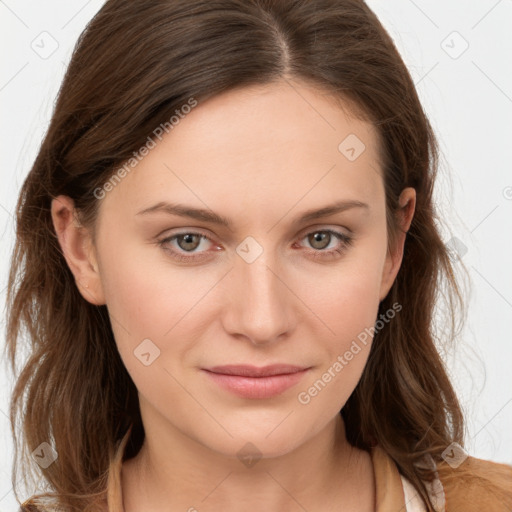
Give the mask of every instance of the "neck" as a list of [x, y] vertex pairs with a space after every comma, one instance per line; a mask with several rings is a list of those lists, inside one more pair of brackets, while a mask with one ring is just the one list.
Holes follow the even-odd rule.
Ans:
[[124, 512], [132, 512], [136, 510], [186, 510], [191, 512], [209, 509], [228, 512], [249, 509], [253, 511], [305, 510], [319, 510], [319, 502], [325, 510], [330, 510], [329, 502], [335, 510], [373, 510], [374, 500], [373, 468], [368, 454], [351, 446], [346, 439], [344, 423], [341, 415], [337, 415], [325, 428], [296, 448], [280, 456], [256, 459], [228, 456], [212, 450], [177, 430], [163, 432], [154, 424], [146, 432], [146, 438], [138, 454], [123, 464], [122, 473]]

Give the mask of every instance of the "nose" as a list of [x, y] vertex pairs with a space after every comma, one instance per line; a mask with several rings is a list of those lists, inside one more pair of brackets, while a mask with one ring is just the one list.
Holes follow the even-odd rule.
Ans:
[[295, 318], [294, 309], [298, 302], [290, 288], [286, 274], [269, 251], [264, 250], [260, 256], [250, 263], [241, 257], [236, 257], [234, 267], [227, 277], [227, 286], [225, 291], [228, 295], [223, 312], [223, 321], [225, 330], [233, 336], [246, 339], [256, 345], [265, 345], [272, 344], [289, 335], [295, 326]]

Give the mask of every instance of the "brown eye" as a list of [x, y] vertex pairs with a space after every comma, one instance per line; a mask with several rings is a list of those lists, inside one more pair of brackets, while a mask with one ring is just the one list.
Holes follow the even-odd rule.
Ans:
[[[341, 255], [347, 250], [352, 243], [353, 239], [352, 237], [344, 233], [329, 229], [312, 231], [301, 238], [303, 239], [307, 239], [307, 243], [312, 249], [305, 251], [314, 259], [327, 259], [339, 257]], [[334, 242], [334, 245], [330, 245]]]
[[318, 231], [308, 235], [308, 240], [313, 248], [320, 250], [324, 249], [328, 246], [332, 236], [328, 231]]
[[182, 262], [188, 262], [199, 261], [212, 256], [211, 251], [208, 251], [208, 245], [214, 245], [210, 238], [204, 234], [197, 232], [181, 232], [158, 241], [158, 244], [175, 259]]
[[190, 233], [186, 233], [188, 234], [177, 235], [175, 238], [178, 246], [185, 251], [192, 251], [198, 247], [203, 237], [202, 235]]

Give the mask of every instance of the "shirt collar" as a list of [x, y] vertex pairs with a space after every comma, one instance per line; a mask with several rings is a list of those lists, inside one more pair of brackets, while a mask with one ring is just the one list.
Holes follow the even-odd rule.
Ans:
[[406, 510], [404, 492], [401, 478], [396, 465], [389, 455], [378, 445], [371, 448], [371, 455], [373, 466], [375, 481], [376, 512], [397, 512]]

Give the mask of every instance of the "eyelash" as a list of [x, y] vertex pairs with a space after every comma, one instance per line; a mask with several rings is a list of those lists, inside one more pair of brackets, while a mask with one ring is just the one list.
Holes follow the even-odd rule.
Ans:
[[[325, 250], [311, 250], [311, 257], [314, 259], [330, 259], [334, 258], [338, 255], [342, 255], [345, 251], [353, 242], [353, 238], [347, 234], [330, 229], [319, 229], [308, 232], [299, 239], [301, 240], [312, 234], [319, 233], [328, 233], [337, 238], [342, 244], [335, 249]], [[186, 262], [193, 262], [203, 260], [209, 256], [186, 256], [174, 249], [169, 249], [166, 245], [181, 236], [188, 235], [197, 235], [211, 241], [209, 237], [200, 232], [185, 231], [157, 241], [158, 245], [170, 253], [175, 260]]]

